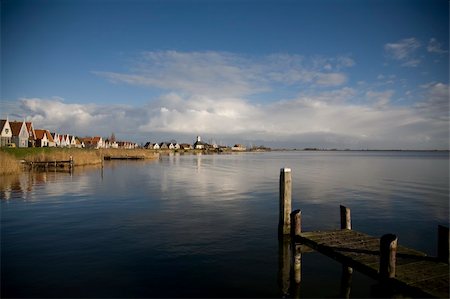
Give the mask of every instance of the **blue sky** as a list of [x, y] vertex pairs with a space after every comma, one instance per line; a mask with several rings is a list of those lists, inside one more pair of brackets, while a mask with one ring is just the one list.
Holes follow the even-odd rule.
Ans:
[[448, 149], [449, 135], [449, 52], [449, 3], [445, 0], [413, 1], [174, 1], [77, 0], [41, 1], [1, 0], [1, 117], [24, 118], [34, 121], [36, 127], [60, 130], [81, 136], [95, 134], [106, 136], [114, 132], [116, 136], [140, 142], [170, 140], [191, 141], [198, 135], [224, 143], [266, 144], [275, 147], [300, 147]]

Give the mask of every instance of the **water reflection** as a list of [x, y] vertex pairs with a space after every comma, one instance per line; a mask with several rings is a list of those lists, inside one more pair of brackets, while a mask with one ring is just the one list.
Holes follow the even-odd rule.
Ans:
[[[68, 170], [62, 171], [29, 171], [16, 174], [2, 176], [0, 182], [0, 199], [5, 200], [17, 199], [34, 200], [45, 200], [46, 197], [57, 196], [63, 196], [70, 193], [83, 194], [82, 190], [91, 184], [90, 176], [88, 174], [96, 173], [102, 169], [96, 166], [88, 166], [86, 167], [78, 167], [76, 174], [77, 179], [73, 179], [74, 172]], [[66, 185], [70, 183], [70, 187]]]
[[36, 297], [67, 297], [66, 287], [70, 287], [72, 297], [276, 297], [282, 294], [297, 297], [349, 296], [367, 298], [372, 281], [356, 273], [349, 277], [343, 275], [342, 265], [314, 253], [292, 253], [289, 243], [277, 241], [279, 169], [287, 165], [293, 170], [293, 209], [302, 208], [304, 230], [339, 228], [339, 204], [352, 208], [353, 227], [372, 235], [381, 235], [387, 232], [397, 233], [403, 244], [434, 254], [436, 223], [448, 223], [448, 157], [440, 155], [365, 154], [353, 153], [272, 153], [225, 155], [184, 155], [176, 153], [151, 162], [137, 161], [107, 161], [102, 168], [75, 168], [72, 178], [68, 173], [25, 173], [19, 176], [7, 176], [0, 179], [2, 250], [2, 276], [8, 277], [5, 286], [7, 296]]

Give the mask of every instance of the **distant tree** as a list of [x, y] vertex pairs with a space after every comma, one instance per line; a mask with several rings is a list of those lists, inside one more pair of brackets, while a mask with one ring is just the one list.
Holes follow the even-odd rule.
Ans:
[[116, 138], [114, 132], [113, 132], [110, 137], [111, 138], [109, 138], [111, 142], [115, 142], [116, 140]]

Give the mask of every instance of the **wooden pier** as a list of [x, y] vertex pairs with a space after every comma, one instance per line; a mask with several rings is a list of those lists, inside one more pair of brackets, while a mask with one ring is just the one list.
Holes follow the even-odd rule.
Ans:
[[143, 160], [147, 158], [144, 156], [105, 156], [104, 155], [103, 160]]
[[66, 166], [72, 171], [74, 167], [74, 161], [71, 155], [69, 159], [70, 160], [64, 160], [44, 161], [29, 161], [23, 160], [22, 163], [23, 164], [28, 166], [29, 170], [33, 170], [37, 168], [43, 168], [47, 170], [51, 168], [54, 169], [60, 168], [60, 167], [64, 168]]
[[[291, 201], [290, 195], [291, 181], [291, 170], [288, 168], [288, 183], [284, 185], [286, 174], [285, 169], [281, 169], [280, 180], [280, 219], [279, 226], [280, 242], [288, 237], [291, 241], [293, 258], [289, 258], [285, 261], [287, 252], [281, 253], [280, 268], [286, 269], [293, 266], [296, 284], [301, 282], [301, 254], [306, 252], [305, 246], [341, 262], [347, 276], [356, 270], [389, 285], [393, 285], [415, 296], [426, 297], [449, 298], [449, 228], [441, 226], [438, 227], [438, 252], [436, 257], [431, 257], [422, 252], [402, 246], [398, 242], [398, 237], [392, 234], [387, 234], [379, 238], [353, 230], [351, 225], [350, 208], [340, 206], [341, 224], [341, 229], [323, 231], [301, 232], [301, 210], [296, 210], [290, 213], [290, 220], [285, 219], [285, 207], [291, 207], [290, 203], [281, 203], [281, 201]], [[294, 265], [289, 266], [289, 260], [294, 261]], [[286, 292], [288, 288], [284, 286]]]

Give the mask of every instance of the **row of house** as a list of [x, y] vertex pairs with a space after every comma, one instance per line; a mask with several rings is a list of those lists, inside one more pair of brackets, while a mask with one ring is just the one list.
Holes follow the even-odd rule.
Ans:
[[144, 146], [144, 148], [149, 149], [159, 150], [164, 149], [171, 149], [178, 150], [176, 149], [186, 150], [190, 150], [194, 149], [201, 150], [220, 150], [229, 149], [233, 151], [244, 151], [246, 150], [245, 146], [238, 144], [230, 148], [226, 146], [220, 146], [215, 143], [211, 144], [206, 143], [202, 141], [200, 136], [196, 136], [198, 137], [193, 145], [185, 143], [179, 144], [175, 142], [167, 142], [157, 143], [147, 142]]
[[78, 147], [80, 148], [84, 146], [82, 142], [74, 136], [68, 134], [50, 133], [50, 131], [45, 129], [34, 129], [33, 122], [19, 121], [10, 121], [7, 119], [0, 119], [0, 147], [13, 146], [22, 148], [27, 147]]
[[88, 137], [80, 138], [80, 139], [84, 144], [86, 148], [93, 148], [97, 149], [102, 148], [108, 149], [111, 148], [132, 149], [138, 148], [138, 144], [134, 142], [126, 141], [117, 141], [113, 139], [112, 140], [108, 139], [109, 138], [103, 139], [104, 138], [97, 136], [93, 136], [95, 137]]
[[19, 121], [10, 121], [7, 119], [0, 119], [0, 147], [14, 146], [22, 148], [27, 147], [64, 147], [87, 148], [93, 148], [97, 149], [102, 148], [114, 148], [133, 149], [138, 147], [137, 143], [126, 141], [119, 141], [104, 139], [98, 136], [81, 138], [68, 134], [51, 133], [49, 130], [43, 129], [34, 129], [33, 122]]

